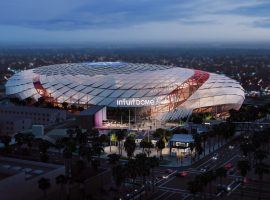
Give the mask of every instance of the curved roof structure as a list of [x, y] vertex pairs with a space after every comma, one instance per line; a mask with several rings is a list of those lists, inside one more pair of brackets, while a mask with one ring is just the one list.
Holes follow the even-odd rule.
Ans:
[[[239, 109], [244, 99], [244, 91], [237, 81], [231, 79], [225, 76], [197, 70], [161, 65], [144, 64], [117, 62], [98, 62], [94, 63], [76, 63], [51, 65], [23, 71], [12, 76], [6, 84], [6, 93], [17, 97], [23, 99], [30, 97], [37, 99], [42, 96], [52, 101], [60, 103], [65, 102], [73, 104], [74, 103], [86, 105], [104, 105], [110, 107], [140, 107], [151, 106], [152, 114], [160, 119], [172, 119], [188, 115], [195, 109], [217, 106], [223, 106], [224, 109]], [[133, 100], [134, 103], [134, 99], [146, 101], [140, 104], [128, 104], [126, 100]], [[145, 104], [149, 101], [155, 104]]]

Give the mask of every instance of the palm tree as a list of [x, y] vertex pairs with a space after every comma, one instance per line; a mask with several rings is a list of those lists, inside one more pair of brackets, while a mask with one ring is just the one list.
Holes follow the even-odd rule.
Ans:
[[126, 130], [121, 129], [123, 130], [118, 130], [116, 131], [116, 135], [118, 143], [119, 154], [122, 155], [122, 144], [121, 146], [122, 139], [123, 141], [126, 135]]
[[206, 173], [208, 181], [210, 194], [212, 194], [212, 183], [215, 179], [216, 181], [216, 175], [212, 170], [207, 172]]
[[[239, 170], [242, 177], [242, 180], [244, 180], [244, 178], [245, 178], [247, 174], [250, 169], [250, 163], [246, 160], [240, 160], [239, 162], [238, 160], [237, 166]], [[241, 196], [242, 198], [243, 196], [243, 181], [242, 181]]]
[[65, 175], [66, 177], [70, 177], [71, 173], [72, 159], [73, 152], [77, 151], [76, 150], [76, 144], [73, 139], [69, 138], [67, 138], [62, 142], [64, 142], [64, 146], [65, 146], [63, 151], [63, 155], [65, 166]]
[[222, 185], [222, 179], [225, 178], [226, 178], [227, 174], [227, 169], [224, 167], [219, 167], [221, 168], [217, 168], [215, 172], [216, 176], [220, 178], [220, 185]]
[[134, 187], [135, 185], [135, 181], [137, 177], [139, 174], [138, 167], [137, 163], [135, 159], [130, 159], [126, 165], [127, 173], [128, 177], [132, 179], [133, 185]]
[[59, 157], [61, 156], [61, 151], [64, 147], [64, 145], [65, 147], [64, 142], [62, 138], [58, 138], [55, 143], [54, 145], [55, 147], [58, 151]]
[[89, 146], [81, 145], [80, 146], [78, 150], [78, 153], [80, 157], [81, 158], [87, 161], [87, 163], [91, 162], [92, 160], [93, 154], [94, 156], [93, 148]]
[[201, 138], [203, 145], [203, 154], [205, 157], [206, 149], [206, 142], [208, 138], [207, 134], [205, 133], [203, 133], [201, 137]]
[[264, 174], [268, 174], [270, 172], [269, 170], [269, 166], [261, 162], [261, 163], [255, 165], [255, 172], [258, 176], [260, 181], [260, 185], [258, 186], [260, 186], [259, 193], [259, 199], [261, 199], [261, 194], [263, 187], [263, 178]]
[[24, 134], [23, 141], [24, 139], [24, 143], [26, 143], [29, 149], [29, 152], [31, 152], [34, 139], [35, 139], [35, 136], [31, 133], [26, 133], [28, 134]]
[[[154, 147], [153, 143], [152, 142], [148, 140], [149, 139], [145, 137], [140, 143], [140, 147], [142, 148], [143, 155], [145, 152], [149, 158], [151, 151], [150, 149]], [[148, 150], [145, 150], [146, 149]]]
[[140, 174], [141, 177], [142, 175], [143, 184], [145, 184], [146, 175], [147, 176], [149, 176], [150, 172], [150, 166], [148, 161], [148, 157], [146, 157], [146, 154], [141, 153], [136, 155], [135, 159], [137, 163], [138, 170]]
[[191, 143], [189, 143], [190, 153], [190, 161], [192, 165], [193, 157], [193, 151], [195, 147], [193, 142]]
[[125, 166], [120, 164], [121, 165], [118, 165], [114, 167], [113, 168], [112, 173], [114, 181], [119, 191], [121, 188], [122, 184], [124, 181], [126, 177], [126, 168]]
[[154, 192], [155, 181], [154, 168], [158, 167], [159, 165], [159, 160], [154, 156], [155, 157], [150, 157], [149, 156], [148, 161], [150, 167], [152, 179], [151, 183], [152, 181], [152, 189]]
[[40, 154], [40, 158], [42, 162], [47, 162], [49, 159], [48, 150], [51, 145], [48, 141], [42, 139], [38, 139], [38, 146]]
[[202, 191], [202, 186], [199, 181], [193, 180], [195, 181], [191, 181], [187, 183], [189, 192], [193, 195], [193, 197], [194, 199], [197, 193]]
[[258, 163], [259, 160], [259, 163], [262, 163], [264, 159], [266, 159], [268, 156], [267, 152], [266, 152], [262, 150], [259, 149], [255, 151], [254, 154], [254, 159], [256, 166]]
[[77, 128], [76, 126], [75, 131], [76, 137], [75, 135], [76, 139], [76, 140], [79, 145], [84, 144], [88, 143], [87, 142], [87, 137], [86, 133], [83, 133], [81, 129], [78, 127]]
[[142, 140], [141, 140], [140, 144], [140, 148], [142, 148], [142, 153], [145, 153], [145, 151], [144, 151], [147, 145], [147, 141], [144, 139]]
[[11, 142], [11, 138], [12, 140], [11, 136], [7, 135], [2, 135], [1, 137], [0, 135], [0, 140], [4, 145], [6, 151], [8, 151], [10, 142]]
[[23, 145], [24, 140], [23, 137], [24, 139], [24, 134], [20, 133], [19, 133], [15, 135], [15, 140], [19, 148], [19, 152], [20, 150], [22, 145]]
[[67, 102], [63, 102], [62, 105], [62, 106], [66, 111], [68, 107], [68, 103]]
[[74, 129], [68, 129], [67, 128], [66, 133], [69, 137], [70, 138], [72, 139], [74, 137], [75, 133]]
[[195, 150], [196, 150], [195, 153], [196, 153], [195, 158], [197, 154], [198, 158], [199, 158], [199, 157], [202, 153], [203, 150], [202, 145], [202, 140], [200, 135], [198, 134], [194, 134], [196, 135], [193, 135]]
[[42, 190], [44, 194], [44, 197], [46, 200], [47, 196], [47, 191], [51, 186], [50, 179], [42, 178], [40, 180], [39, 178], [38, 185], [39, 189], [40, 189]]
[[94, 129], [88, 130], [87, 129], [87, 133], [91, 140], [91, 141], [95, 141], [96, 139], [97, 137], [98, 139], [99, 133], [98, 129], [92, 128]]
[[164, 139], [165, 141], [164, 137], [162, 137], [157, 141], [156, 146], [156, 147], [160, 153], [160, 160], [164, 159], [163, 158], [162, 153], [162, 151], [165, 147], [165, 143]]
[[67, 183], [67, 178], [65, 176], [61, 174], [62, 175], [60, 175], [55, 178], [57, 186], [58, 185], [60, 185], [61, 192], [59, 193], [60, 195], [60, 199], [63, 199], [61, 198], [62, 196], [61, 195], [63, 191], [64, 185], [68, 184]]
[[124, 143], [124, 148], [127, 154], [127, 157], [130, 159], [133, 155], [136, 148], [136, 144], [134, 138], [130, 136], [128, 137], [127, 137]]
[[206, 199], [206, 193], [205, 189], [206, 189], [209, 182], [209, 179], [206, 173], [202, 173], [204, 174], [200, 174], [195, 177], [195, 181], [197, 181], [200, 185], [201, 187], [201, 191], [204, 192], [204, 199]]

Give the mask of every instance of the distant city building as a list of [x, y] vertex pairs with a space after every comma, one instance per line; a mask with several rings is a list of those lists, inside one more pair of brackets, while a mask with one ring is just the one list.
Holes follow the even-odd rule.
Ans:
[[64, 102], [81, 106], [88, 107], [93, 105], [106, 106], [108, 110], [118, 108], [124, 110], [136, 108], [136, 115], [144, 117], [148, 117], [162, 121], [167, 121], [187, 117], [193, 112], [211, 112], [215, 114], [222, 115], [226, 114], [231, 109], [239, 110], [245, 98], [243, 89], [238, 82], [225, 76], [198, 70], [170, 66], [132, 63], [118, 62], [98, 62], [96, 63], [64, 64], [52, 65], [26, 70], [13, 75], [6, 83], [6, 95], [13, 96], [23, 99], [31, 97], [37, 100], [42, 96], [46, 101], [60, 104]]

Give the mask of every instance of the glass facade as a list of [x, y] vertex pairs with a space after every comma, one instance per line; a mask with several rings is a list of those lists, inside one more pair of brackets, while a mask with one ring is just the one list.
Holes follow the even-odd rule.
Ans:
[[48, 100], [60, 103], [65, 102], [72, 104], [74, 103], [85, 106], [92, 105], [104, 105], [110, 107], [129, 107], [124, 105], [117, 105], [117, 99], [153, 100], [156, 102], [155, 105], [133, 105], [133, 107], [148, 107], [151, 111], [151, 115], [158, 119], [163, 120], [175, 119], [189, 115], [195, 110], [212, 107], [223, 106], [224, 109], [239, 109], [244, 100], [244, 90], [236, 81], [224, 76], [197, 70], [169, 66], [148, 64], [142, 64], [119, 62], [99, 62], [95, 63], [82, 63], [60, 64], [41, 67], [20, 72], [12, 76], [6, 84], [6, 91], [7, 95], [11, 95], [23, 99], [30, 97], [37, 99], [43, 97]]

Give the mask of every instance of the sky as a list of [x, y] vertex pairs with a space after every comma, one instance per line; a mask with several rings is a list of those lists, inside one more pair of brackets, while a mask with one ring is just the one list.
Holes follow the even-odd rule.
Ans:
[[203, 42], [270, 42], [270, 0], [0, 0], [0, 44], [53, 43], [57, 44], [72, 43], [148, 43], [159, 43], [190, 42], [192, 43]]

